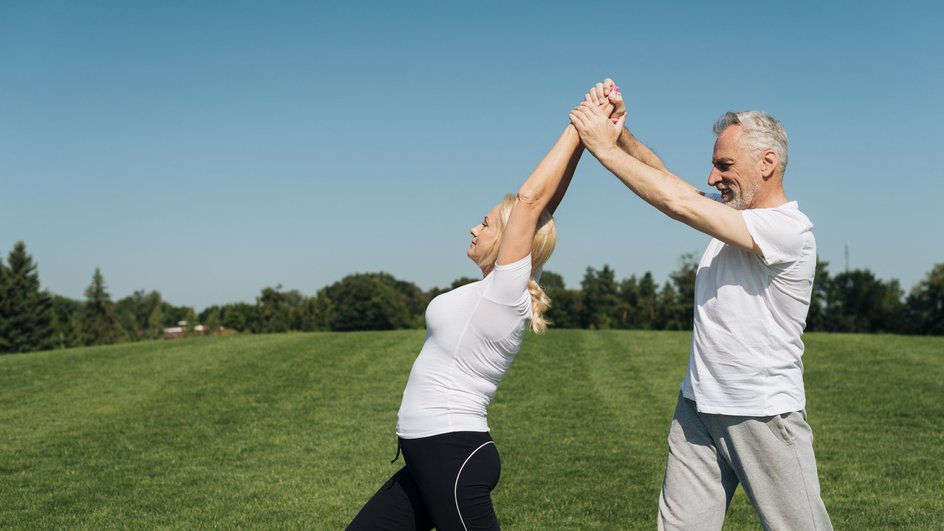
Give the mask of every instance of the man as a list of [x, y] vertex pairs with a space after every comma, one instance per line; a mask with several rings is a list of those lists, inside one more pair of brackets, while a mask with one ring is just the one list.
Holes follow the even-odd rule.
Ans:
[[[700, 263], [696, 278], [694, 328], [689, 362], [669, 434], [669, 450], [658, 519], [660, 529], [720, 529], [737, 484], [741, 484], [766, 529], [832, 529], [820, 494], [810, 428], [806, 421], [801, 338], [810, 301], [816, 257], [812, 223], [785, 194], [782, 181], [787, 161], [787, 137], [781, 123], [763, 112], [725, 113], [714, 126], [716, 137], [708, 183], [721, 193], [720, 202], [708, 198], [664, 168], [662, 161], [625, 129], [625, 106], [617, 88], [610, 80], [596, 85], [570, 117], [587, 149], [637, 195], [669, 216], [713, 237]], [[598, 107], [598, 103], [608, 98], [615, 107], [611, 117]]]

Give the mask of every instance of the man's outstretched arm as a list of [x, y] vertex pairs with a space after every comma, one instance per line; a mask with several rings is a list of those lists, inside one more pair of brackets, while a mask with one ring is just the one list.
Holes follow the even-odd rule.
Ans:
[[762, 251], [756, 245], [740, 212], [728, 206], [705, 197], [694, 187], [671, 173], [657, 169], [640, 161], [623, 150], [616, 144], [626, 118], [624, 114], [615, 123], [597, 106], [584, 102], [570, 113], [570, 117], [587, 149], [609, 170], [637, 195], [667, 215], [724, 242], [761, 255]]

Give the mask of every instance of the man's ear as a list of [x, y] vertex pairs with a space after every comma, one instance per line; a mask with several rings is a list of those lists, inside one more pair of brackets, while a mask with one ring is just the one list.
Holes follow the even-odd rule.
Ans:
[[779, 160], [776, 151], [769, 149], [763, 153], [761, 161], [762, 168], [762, 175], [765, 180], [773, 176], [778, 166]]

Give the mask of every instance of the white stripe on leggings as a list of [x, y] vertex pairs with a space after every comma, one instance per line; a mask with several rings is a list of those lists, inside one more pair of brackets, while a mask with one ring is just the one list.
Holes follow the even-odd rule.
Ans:
[[488, 442], [484, 443], [474, 450], [466, 459], [463, 463], [458, 472], [455, 484], [454, 491], [454, 497], [458, 514], [464, 530], [468, 531], [468, 529], [464, 522], [460, 511], [459, 506], [457, 491], [459, 479], [461, 475], [462, 471], [467, 463], [480, 449], [489, 444], [494, 444], [493, 440]]

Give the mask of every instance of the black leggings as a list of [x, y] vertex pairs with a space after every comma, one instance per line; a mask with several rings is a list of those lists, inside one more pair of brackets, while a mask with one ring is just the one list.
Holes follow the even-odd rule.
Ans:
[[490, 493], [498, 483], [500, 474], [500, 457], [488, 432], [455, 432], [418, 439], [398, 439], [406, 465], [385, 483], [361, 510], [348, 527], [348, 531], [367, 530], [429, 530], [434, 527], [439, 531], [499, 530], [499, 525], [491, 502]]

